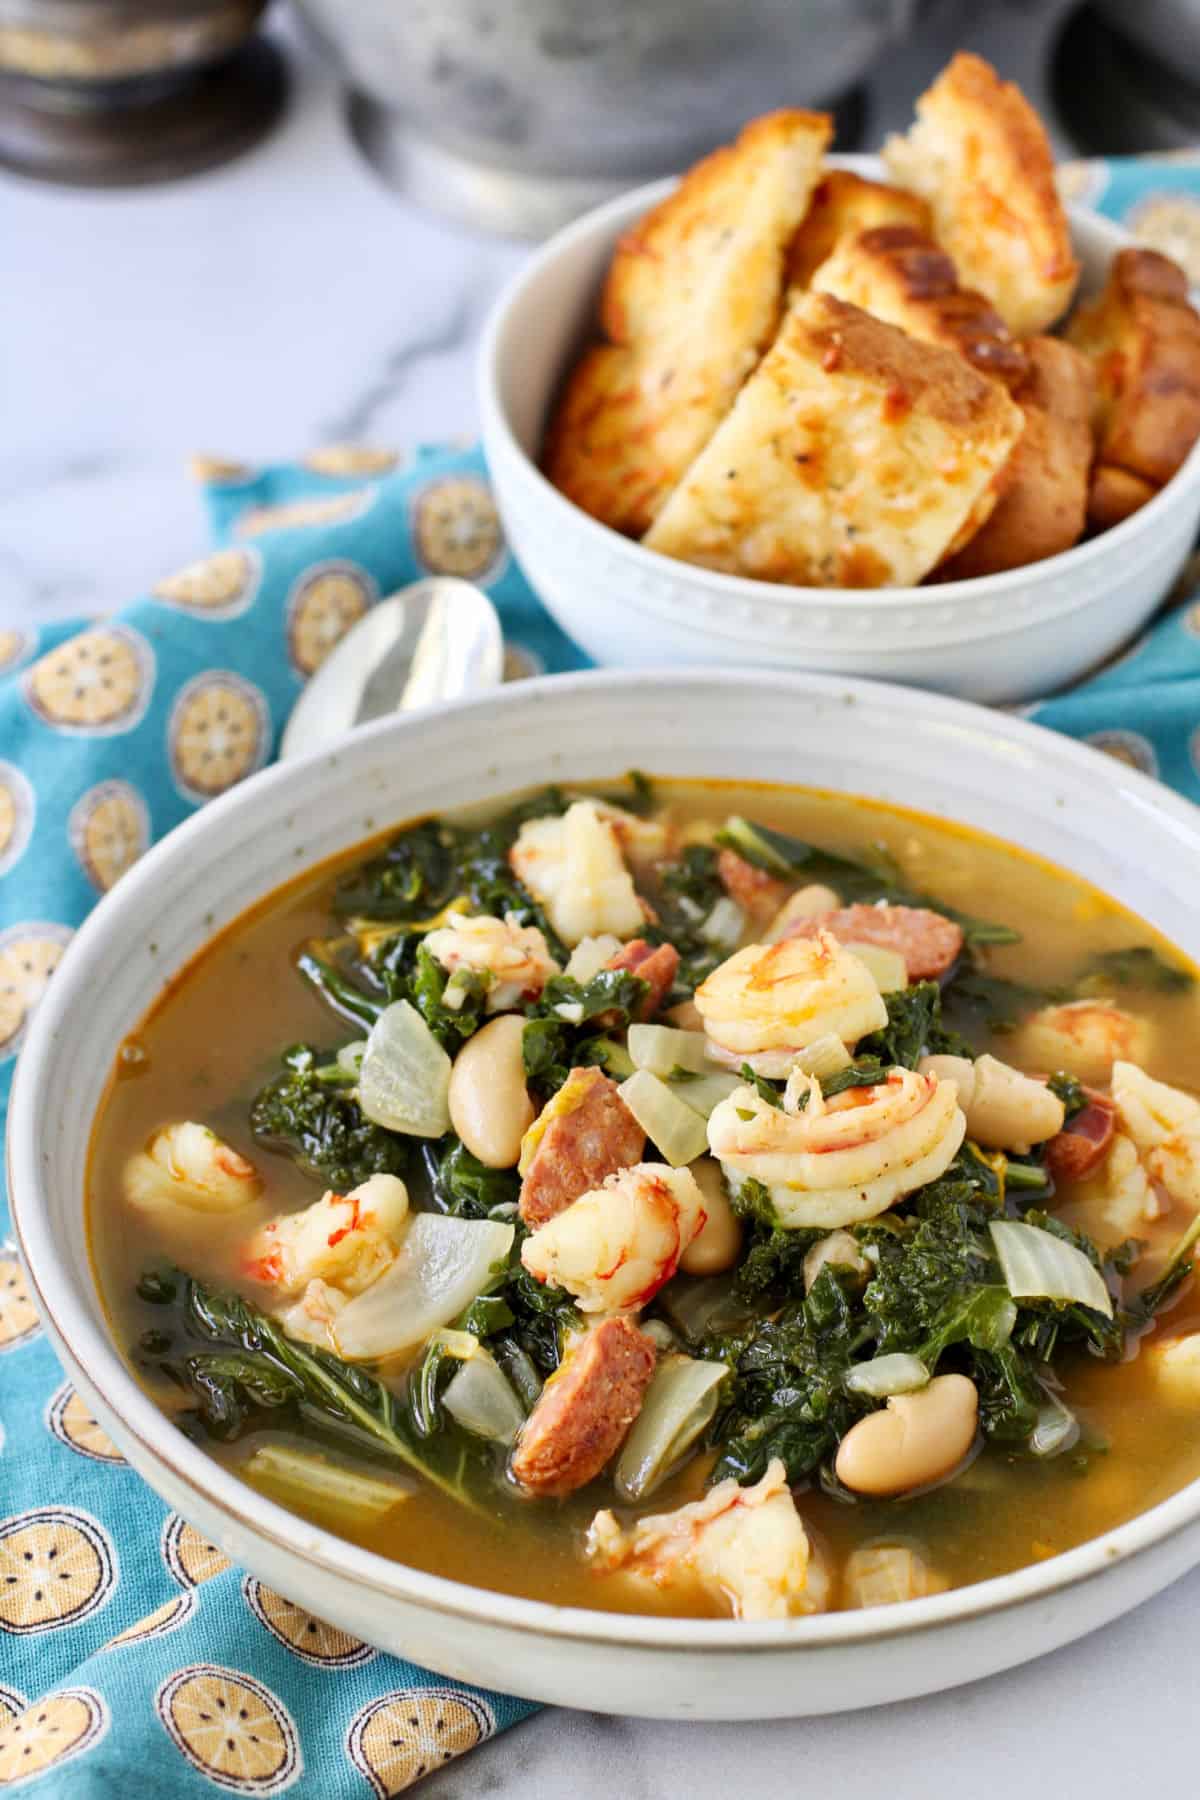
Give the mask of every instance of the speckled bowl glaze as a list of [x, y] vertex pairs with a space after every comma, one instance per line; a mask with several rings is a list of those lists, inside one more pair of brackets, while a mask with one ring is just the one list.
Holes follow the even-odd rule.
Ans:
[[610, 672], [534, 681], [428, 715], [390, 720], [356, 734], [337, 752], [286, 764], [249, 780], [172, 834], [126, 874], [77, 934], [35, 1015], [17, 1070], [8, 1135], [10, 1189], [17, 1232], [46, 1328], [78, 1390], [134, 1466], [170, 1505], [261, 1580], [344, 1629], [450, 1676], [577, 1707], [678, 1718], [750, 1718], [821, 1713], [903, 1698], [975, 1679], [1057, 1647], [1129, 1609], [1200, 1560], [1200, 1483], [1081, 1548], [1008, 1576], [891, 1608], [764, 1623], [615, 1615], [513, 1598], [390, 1563], [312, 1526], [249, 1489], [184, 1437], [143, 1392], [113, 1338], [94, 1281], [84, 1238], [84, 1185], [90, 1130], [118, 1046], [167, 983], [216, 932], [300, 869], [412, 815], [469, 804], [548, 780], [608, 778], [632, 765], [660, 774], [796, 781], [908, 805], [985, 829], [1082, 874], [1143, 915], [1193, 957], [1200, 957], [1200, 919], [1192, 895], [1200, 851], [1200, 811], [1125, 766], [1025, 722], [912, 690], [816, 676], [699, 672]]
[[[1015, 702], [1045, 695], [1103, 661], [1134, 634], [1167, 595], [1195, 540], [1200, 514], [1200, 444], [1161, 494], [1122, 525], [1069, 551], [1016, 571], [929, 587], [863, 590], [812, 588], [773, 584], [698, 568], [652, 551], [590, 518], [546, 481], [536, 461], [548, 412], [571, 360], [592, 332], [599, 287], [619, 236], [672, 188], [667, 182], [648, 186], [592, 212], [550, 240], [507, 286], [492, 312], [481, 347], [478, 380], [485, 449], [506, 531], [529, 580], [565, 629], [601, 664], [737, 663], [838, 672], [904, 681], [987, 702]], [[1072, 209], [1071, 227], [1085, 294], [1100, 288], [1115, 251], [1131, 240], [1118, 227], [1084, 210]], [[831, 157], [831, 163], [877, 177], [883, 172], [877, 158]]]

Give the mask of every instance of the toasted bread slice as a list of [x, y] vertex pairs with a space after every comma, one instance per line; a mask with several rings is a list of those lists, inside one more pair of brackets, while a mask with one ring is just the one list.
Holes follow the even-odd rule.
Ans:
[[587, 352], [570, 377], [543, 449], [548, 477], [582, 508], [620, 530], [640, 535], [718, 424], [777, 329], [783, 301], [785, 252], [817, 184], [832, 125], [825, 114], [784, 110], [755, 120], [735, 140], [695, 166], [670, 196], [646, 216], [618, 245], [604, 288], [600, 319], [610, 347]]
[[841, 239], [854, 233], [888, 225], [904, 225], [929, 234], [932, 222], [928, 204], [917, 195], [897, 187], [867, 179], [847, 170], [830, 170], [816, 187], [807, 215], [796, 232], [789, 249], [787, 275], [789, 285], [798, 290], [809, 286], [817, 269], [830, 256]]
[[1104, 531], [1122, 522], [1155, 497], [1160, 488], [1140, 477], [1113, 465], [1097, 464], [1092, 472], [1087, 501], [1087, 522], [1094, 532]]
[[1022, 415], [1000, 383], [980, 375], [957, 353], [923, 343], [828, 294], [800, 295], [789, 309], [776, 341], [742, 390], [732, 410], [672, 495], [645, 541], [650, 548], [704, 566], [768, 580], [820, 586], [868, 587], [915, 584], [983, 522], [996, 501], [998, 478], [1022, 429]]
[[962, 282], [986, 295], [1018, 337], [1046, 331], [1070, 305], [1078, 275], [1066, 215], [1055, 183], [1052, 150], [1040, 119], [1015, 85], [1002, 81], [987, 61], [960, 52], [916, 104], [917, 121], [906, 136], [888, 138], [883, 159], [895, 180], [927, 198], [933, 213], [934, 235], [953, 260]]
[[997, 311], [982, 294], [959, 286], [954, 264], [928, 235], [904, 224], [874, 228], [843, 238], [815, 275], [812, 285], [897, 326], [917, 338], [958, 351], [979, 370], [1013, 385], [1028, 373], [1028, 358]]
[[1057, 338], [1039, 337], [1027, 342], [1028, 373], [1012, 395], [1024, 413], [1024, 428], [1006, 471], [1003, 492], [991, 515], [969, 542], [937, 572], [940, 579], [965, 579], [1031, 564], [1073, 546], [1084, 533], [1093, 442], [1090, 423], [1094, 383], [1090, 364], [1082, 354]]
[[1176, 263], [1152, 250], [1126, 249], [1114, 257], [1107, 284], [1098, 297], [1078, 308], [1065, 334], [1092, 361], [1097, 381], [1093, 421], [1097, 442], [1094, 494], [1088, 517], [1100, 529], [1134, 512], [1178, 470], [1200, 433], [1200, 318], [1189, 303], [1187, 277]]

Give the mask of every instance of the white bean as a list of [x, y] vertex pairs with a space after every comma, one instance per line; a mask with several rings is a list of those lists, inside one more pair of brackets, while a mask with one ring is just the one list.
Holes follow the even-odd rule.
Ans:
[[835, 1462], [837, 1478], [852, 1491], [878, 1497], [893, 1496], [929, 1486], [951, 1474], [967, 1455], [976, 1436], [979, 1394], [972, 1382], [961, 1374], [937, 1376], [922, 1391], [890, 1398], [884, 1408], [870, 1414], [855, 1424], [842, 1440]]
[[981, 1145], [991, 1148], [1021, 1150], [1052, 1137], [1062, 1130], [1065, 1119], [1064, 1103], [1046, 1085], [987, 1054], [975, 1061], [975, 1086], [967, 1112], [968, 1132]]
[[680, 1256], [679, 1266], [687, 1275], [708, 1276], [724, 1272], [736, 1264], [742, 1242], [742, 1226], [729, 1201], [720, 1165], [713, 1158], [703, 1157], [688, 1166], [701, 1190], [706, 1217], [704, 1225]]
[[773, 919], [762, 941], [770, 944], [785, 938], [790, 927], [806, 919], [840, 909], [841, 901], [837, 893], [825, 884], [809, 884], [797, 890], [786, 900]]
[[1062, 1130], [1066, 1113], [1062, 1101], [1043, 1083], [986, 1053], [973, 1062], [961, 1057], [940, 1055], [923, 1058], [919, 1066], [921, 1073], [934, 1073], [939, 1080], [952, 1080], [957, 1084], [959, 1104], [965, 1115], [969, 1137], [986, 1148], [1023, 1151]]
[[504, 1014], [488, 1022], [465, 1043], [454, 1062], [450, 1079], [448, 1101], [451, 1124], [471, 1154], [490, 1168], [510, 1168], [518, 1162], [522, 1137], [535, 1118], [535, 1109], [527, 1093], [522, 1048], [525, 1019], [518, 1014]]

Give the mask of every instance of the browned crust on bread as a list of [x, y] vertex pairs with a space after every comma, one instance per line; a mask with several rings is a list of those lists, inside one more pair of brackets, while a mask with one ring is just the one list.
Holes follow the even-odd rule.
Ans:
[[830, 295], [812, 291], [793, 302], [774, 345], [743, 389], [733, 409], [676, 490], [645, 541], [652, 549], [706, 566], [765, 579], [823, 586], [872, 587], [917, 582], [979, 527], [995, 503], [1003, 468], [1023, 426], [1022, 416], [1001, 384], [976, 372], [958, 353], [924, 343]]
[[638, 536], [648, 527], [680, 476], [711, 435], [777, 329], [783, 299], [785, 251], [812, 195], [831, 128], [826, 115], [783, 110], [753, 121], [737, 139], [692, 168], [675, 190], [624, 236], [616, 249], [603, 291], [600, 322], [609, 342], [586, 351], [568, 378], [542, 448], [547, 476], [577, 505], [616, 529]]
[[1138, 476], [1111, 465], [1099, 464], [1093, 470], [1087, 498], [1087, 523], [1094, 533], [1107, 530], [1121, 523], [1154, 498], [1159, 489]]
[[940, 347], [917, 342], [907, 334], [830, 295], [816, 294], [807, 301], [807, 310], [796, 315], [815, 359], [831, 374], [856, 374], [886, 389], [892, 410], [899, 416], [918, 406], [929, 416], [957, 429], [973, 428], [1009, 410], [996, 384], [969, 367], [961, 357], [944, 352]]
[[894, 185], [872, 181], [847, 170], [833, 170], [826, 174], [815, 190], [809, 211], [793, 238], [788, 254], [787, 280], [795, 289], [808, 287], [816, 271], [843, 237], [862, 231], [887, 225], [906, 225], [928, 234], [931, 228], [930, 207], [921, 197]]
[[[667, 299], [690, 303], [695, 294], [687, 286], [679, 293], [675, 281], [689, 273], [680, 267], [681, 254], [698, 248], [702, 257], [693, 273], [703, 282], [715, 214], [723, 231], [744, 196], [743, 184], [759, 160], [799, 144], [816, 159], [822, 156], [831, 138], [832, 124], [827, 114], [783, 108], [750, 121], [732, 144], [721, 146], [686, 172], [677, 188], [621, 237], [614, 255], [601, 297], [600, 325], [612, 343], [631, 344], [654, 332], [655, 320], [646, 310]], [[807, 210], [818, 171], [814, 162], [813, 177], [800, 201], [798, 218]], [[795, 221], [778, 249], [780, 260], [778, 306], [782, 288], [782, 255], [795, 229]]]
[[1052, 149], [1040, 118], [1016, 85], [1002, 80], [992, 66], [976, 55], [960, 51], [916, 104], [917, 122], [906, 138], [893, 138], [885, 145], [884, 159], [898, 181], [919, 191], [931, 204], [935, 235], [954, 261], [963, 282], [985, 293], [1017, 334], [1022, 336], [1045, 330], [1067, 309], [1078, 275], [1067, 218], [1056, 184]]
[[1000, 315], [982, 293], [960, 286], [953, 262], [927, 234], [907, 225], [888, 225], [845, 236], [815, 277], [814, 286], [860, 307], [924, 341], [956, 350], [979, 370], [1012, 386], [1027, 374], [1029, 360]]
[[1093, 380], [1090, 362], [1066, 342], [1043, 336], [1027, 342], [1028, 374], [1012, 395], [1024, 412], [1025, 428], [1009, 462], [1004, 489], [992, 515], [964, 548], [939, 570], [939, 579], [968, 579], [1030, 564], [1069, 548], [1079, 541], [1085, 528], [1092, 446], [1090, 419], [1093, 399]]
[[1171, 259], [1149, 250], [1127, 248], [1116, 255], [1101, 295], [1078, 309], [1067, 328], [1067, 339], [1091, 359], [1097, 381], [1093, 420], [1098, 445], [1088, 519], [1097, 529], [1116, 523], [1139, 508], [1178, 471], [1200, 433], [1200, 319], [1189, 302], [1186, 275]]
[[548, 1382], [523, 1429], [511, 1462], [512, 1475], [526, 1491], [540, 1496], [563, 1497], [595, 1479], [620, 1446], [639, 1411], [657, 1363], [654, 1342], [626, 1318], [618, 1316], [595, 1326], [569, 1354], [560, 1369]]

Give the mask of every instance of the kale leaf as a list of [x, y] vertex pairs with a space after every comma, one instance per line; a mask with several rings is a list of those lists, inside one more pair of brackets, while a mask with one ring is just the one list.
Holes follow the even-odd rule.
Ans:
[[1069, 1123], [1072, 1118], [1086, 1107], [1088, 1103], [1084, 1087], [1076, 1078], [1063, 1071], [1058, 1071], [1049, 1077], [1047, 1084], [1050, 1089], [1063, 1103], [1065, 1111], [1065, 1123]]
[[406, 1399], [378, 1380], [368, 1369], [288, 1337], [280, 1324], [235, 1293], [207, 1287], [181, 1271], [171, 1284], [174, 1332], [168, 1334], [176, 1353], [158, 1362], [156, 1368], [193, 1397], [195, 1423], [209, 1435], [226, 1442], [262, 1425], [287, 1423], [291, 1429], [352, 1439], [359, 1449], [407, 1465], [457, 1501], [474, 1507], [466, 1482], [469, 1459], [484, 1463], [472, 1441], [458, 1438], [440, 1455], [429, 1453]]
[[339, 880], [334, 894], [334, 910], [341, 919], [357, 917], [383, 922], [413, 922], [434, 916], [455, 893], [458, 846], [454, 830], [436, 819], [428, 819], [405, 830], [380, 853]]
[[635, 1018], [649, 990], [649, 984], [630, 970], [603, 968], [585, 984], [566, 974], [551, 976], [532, 1010], [534, 1017], [552, 1017], [575, 1026], [599, 1019], [614, 1030], [622, 1028]]
[[1011, 1029], [1029, 1012], [1051, 1000], [1064, 998], [1062, 990], [1041, 989], [991, 973], [975, 963], [967, 962], [960, 967], [941, 990], [942, 1016], [947, 1030], [969, 1044], [977, 1044], [981, 1033], [1002, 1033]]
[[732, 1475], [745, 1484], [760, 1479], [773, 1457], [784, 1461], [790, 1482], [801, 1481], [834, 1453], [839, 1440], [867, 1407], [845, 1391], [845, 1375], [863, 1340], [851, 1302], [832, 1269], [822, 1269], [809, 1294], [760, 1327], [735, 1357], [731, 1403], [715, 1424], [714, 1435], [721, 1452], [712, 1474], [713, 1481]]
[[520, 1180], [514, 1170], [489, 1168], [472, 1155], [457, 1136], [450, 1134], [436, 1142], [422, 1141], [420, 1151], [432, 1200], [439, 1211], [471, 1219], [482, 1219], [493, 1215], [499, 1206], [515, 1206], [519, 1198]]
[[250, 1108], [250, 1125], [256, 1139], [267, 1148], [289, 1153], [303, 1170], [342, 1194], [379, 1172], [403, 1176], [409, 1164], [408, 1140], [367, 1120], [356, 1101], [339, 1085], [327, 1077], [312, 1046], [300, 1044], [283, 1053], [283, 1071], [258, 1092]]
[[1096, 979], [1153, 992], [1180, 993], [1194, 986], [1195, 977], [1191, 971], [1166, 961], [1152, 946], [1136, 946], [1096, 954], [1089, 961], [1083, 973], [1083, 981], [1091, 987]]

